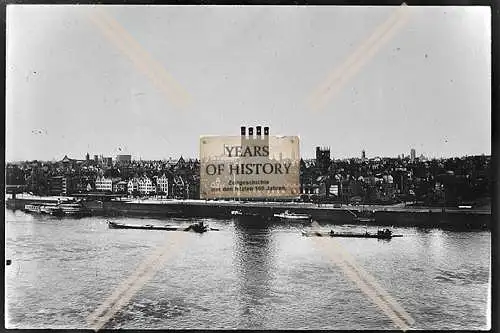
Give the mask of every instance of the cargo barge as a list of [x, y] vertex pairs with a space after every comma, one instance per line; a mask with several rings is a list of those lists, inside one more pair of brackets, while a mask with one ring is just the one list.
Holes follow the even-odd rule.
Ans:
[[395, 237], [404, 237], [400, 234], [394, 234], [388, 229], [384, 230], [380, 230], [375, 234], [367, 232], [361, 233], [357, 233], [349, 232], [351, 233], [341, 232], [336, 232], [332, 230], [328, 232], [316, 231], [302, 231], [302, 235], [308, 237], [333, 237], [356, 238], [366, 238], [387, 239], [391, 239]]

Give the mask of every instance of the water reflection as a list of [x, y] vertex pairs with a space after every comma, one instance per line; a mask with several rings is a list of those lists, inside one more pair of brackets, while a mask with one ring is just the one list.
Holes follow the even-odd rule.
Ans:
[[271, 230], [271, 226], [269, 222], [258, 217], [246, 217], [235, 219], [235, 240], [233, 256], [239, 282], [239, 293], [240, 317], [238, 327], [245, 328], [262, 328], [267, 322], [266, 300], [269, 296], [269, 292], [272, 284], [272, 271], [274, 256], [274, 247]]

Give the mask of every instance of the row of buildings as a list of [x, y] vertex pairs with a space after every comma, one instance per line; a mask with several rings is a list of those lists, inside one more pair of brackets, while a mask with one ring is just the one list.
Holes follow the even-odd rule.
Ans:
[[47, 162], [36, 161], [17, 163], [8, 163], [6, 169], [6, 177], [7, 185], [18, 186], [29, 192], [39, 195], [67, 195], [92, 192], [111, 193], [139, 196], [150, 195], [160, 195], [175, 198], [199, 198], [199, 163], [192, 159], [186, 160], [182, 157], [176, 160], [171, 159], [162, 161], [140, 161], [120, 162], [116, 161], [110, 167], [104, 159], [98, 161], [87, 159], [81, 160], [71, 159], [65, 156], [61, 161]]
[[93, 189], [89, 182], [87, 189], [89, 192], [93, 190], [101, 192], [125, 194], [136, 195], [136, 194], [145, 195], [158, 194], [168, 196], [175, 191], [176, 185], [180, 185], [181, 189], [185, 187], [182, 178], [177, 178], [175, 182], [170, 181], [166, 174], [159, 177], [155, 176], [151, 178], [147, 176], [135, 177], [128, 180], [123, 180], [119, 177], [115, 178], [111, 177], [98, 176], [95, 180]]
[[[312, 159], [300, 159], [300, 195], [303, 200], [321, 200], [346, 203], [388, 203], [406, 201], [421, 201], [427, 204], [443, 204], [474, 200], [491, 195], [491, 157], [483, 155], [454, 158], [429, 160], [422, 156], [417, 157], [415, 149], [411, 149], [409, 156], [402, 155], [397, 158], [366, 157], [366, 152], [362, 150], [361, 157], [341, 160], [331, 158], [329, 148], [316, 147], [316, 156]], [[69, 195], [75, 193], [102, 192], [136, 196], [160, 195], [172, 198], [183, 198], [196, 199], [200, 198], [200, 161], [196, 159], [186, 159], [182, 158], [154, 161], [132, 160], [131, 155], [118, 155], [115, 160], [109, 157], [95, 155], [91, 160], [88, 152], [83, 160], [72, 159], [65, 156], [62, 160], [50, 162], [35, 161], [7, 164], [6, 173], [7, 184], [20, 186], [35, 194], [44, 195]], [[242, 144], [267, 142], [269, 138], [269, 128], [257, 126], [255, 138], [252, 128], [241, 128], [241, 136]]]
[[367, 159], [364, 150], [359, 158], [353, 158], [341, 160], [333, 160], [330, 156], [330, 150], [326, 148], [316, 147], [316, 159], [308, 160], [301, 160], [301, 194], [316, 197], [321, 200], [338, 201], [346, 203], [389, 203], [409, 201], [419, 201], [428, 205], [454, 205], [460, 202], [469, 202], [482, 200], [491, 196], [491, 157], [483, 155], [467, 156], [459, 158], [435, 159], [429, 160], [423, 156], [416, 157], [416, 151], [412, 149], [409, 156], [398, 156], [398, 158], [384, 158], [376, 157]]

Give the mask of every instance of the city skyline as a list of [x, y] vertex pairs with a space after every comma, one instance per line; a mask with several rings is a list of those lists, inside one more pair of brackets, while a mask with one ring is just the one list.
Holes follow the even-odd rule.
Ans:
[[[311, 111], [306, 97], [337, 68], [382, 24], [391, 16], [396, 7], [260, 7], [104, 6], [99, 14], [90, 6], [30, 6], [8, 5], [7, 9], [6, 138], [6, 161], [63, 159], [64, 155], [82, 160], [86, 153], [114, 157], [118, 154], [131, 154], [134, 159], [159, 160], [171, 157], [198, 158], [199, 137], [205, 135], [238, 135], [240, 126], [269, 126], [271, 135], [297, 135], [301, 138], [300, 155], [304, 158], [314, 158], [315, 146], [330, 146], [333, 159], [359, 157], [363, 149], [368, 157], [396, 157], [402, 153], [409, 155], [412, 148], [429, 158], [491, 155], [490, 64], [490, 13], [488, 7], [408, 7], [408, 20], [327, 103], [323, 110]], [[169, 88], [157, 85], [158, 77], [148, 76], [148, 65], [153, 63], [168, 71]]]
[[[179, 154], [177, 155], [173, 154], [159, 159], [152, 159], [144, 158], [139, 154], [135, 155], [130, 153], [124, 154], [111, 154], [93, 153], [89, 152], [89, 159], [93, 160], [96, 155], [99, 159], [106, 158], [111, 158], [115, 162], [117, 155], [130, 155], [132, 161], [151, 161], [176, 160], [180, 158], [189, 159], [199, 159], [199, 156], [191, 156]], [[411, 159], [411, 151], [402, 153], [395, 156], [373, 155], [366, 154], [366, 151], [362, 150], [358, 156], [352, 155], [354, 156], [341, 157], [331, 156], [331, 160], [339, 160], [362, 159], [361, 153], [365, 151], [365, 158], [368, 160], [376, 158], [401, 159]], [[78, 160], [85, 160], [87, 152], [82, 156], [77, 156], [66, 152], [61, 158], [57, 157], [54, 157], [50, 159], [45, 159], [9, 160], [5, 162], [12, 163], [37, 161], [48, 162], [57, 162], [62, 160], [66, 156], [71, 159]], [[439, 159], [461, 158], [473, 156], [492, 156], [489, 154], [483, 154], [485, 153], [469, 155], [449, 156], [429, 156], [417, 151], [415, 157], [417, 159], [421, 159], [423, 156], [426, 160]], [[313, 153], [309, 156], [305, 156], [301, 155], [300, 158], [306, 160], [316, 159], [316, 157]], [[316, 146], [319, 147], [325, 148], [325, 146]]]

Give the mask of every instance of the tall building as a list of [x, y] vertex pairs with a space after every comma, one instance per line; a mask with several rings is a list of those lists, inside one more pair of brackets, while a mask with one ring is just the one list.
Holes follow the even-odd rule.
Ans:
[[49, 191], [50, 195], [68, 195], [74, 192], [76, 187], [77, 179], [65, 176], [53, 176], [48, 179]]
[[116, 158], [116, 162], [123, 165], [130, 164], [131, 162], [131, 155], [117, 155]]
[[169, 194], [169, 183], [168, 178], [164, 173], [162, 176], [157, 179], [156, 184], [157, 182], [158, 192], [164, 193], [163, 194], [168, 196]]
[[316, 147], [316, 164], [320, 170], [321, 173], [324, 174], [328, 173], [331, 161], [330, 158], [330, 149], [328, 148], [324, 148]]
[[133, 178], [128, 180], [127, 190], [129, 194], [133, 194], [134, 192], [138, 191], [139, 187], [138, 180], [137, 178]]
[[105, 166], [111, 167], [113, 165], [112, 161], [112, 157], [103, 157], [102, 160], [102, 164]]
[[109, 178], [102, 176], [98, 176], [95, 180], [95, 189], [98, 191], [102, 191], [115, 192], [116, 190], [116, 186], [120, 180], [120, 178]]
[[364, 161], [366, 158], [365, 150], [362, 150], [361, 157], [362, 160]]
[[415, 149], [412, 148], [410, 152], [410, 158], [411, 162], [414, 162], [416, 157], [416, 153]]
[[86, 161], [88, 162], [90, 160], [90, 156], [89, 153], [86, 153], [85, 158]]

